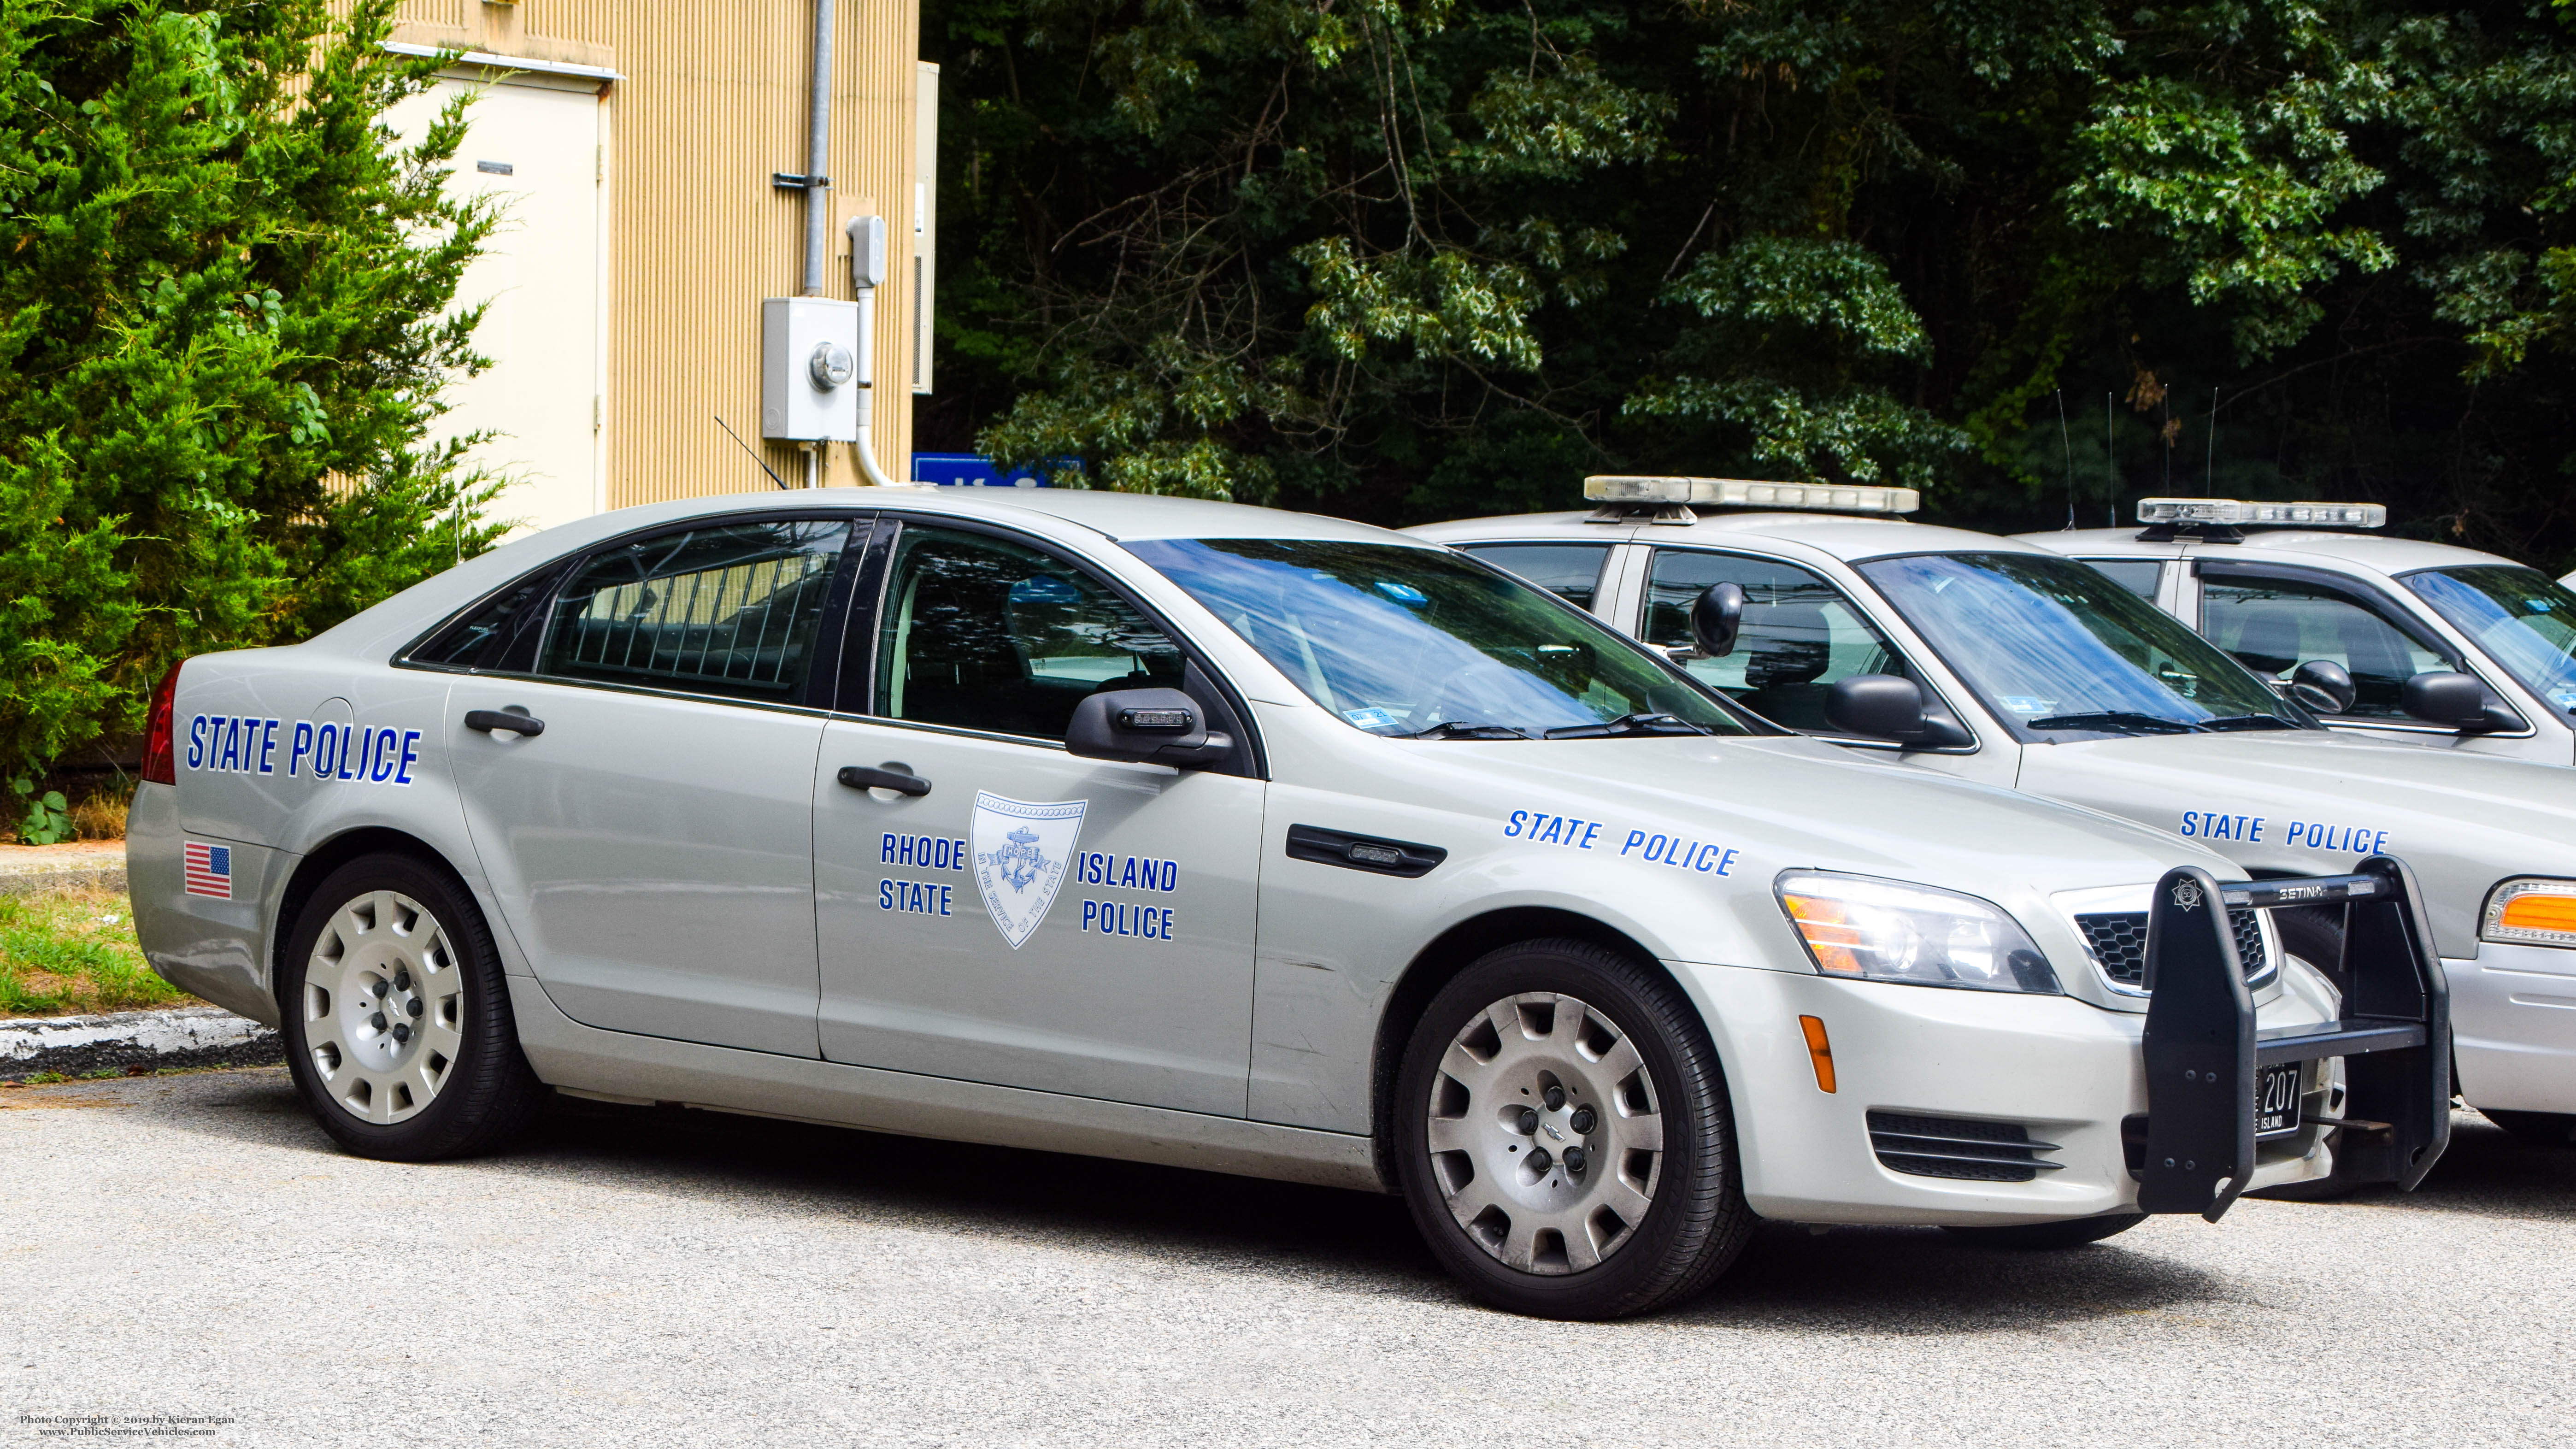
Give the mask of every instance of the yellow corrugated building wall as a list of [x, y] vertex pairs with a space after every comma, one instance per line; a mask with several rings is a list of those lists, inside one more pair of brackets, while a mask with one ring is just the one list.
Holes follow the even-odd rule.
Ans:
[[[763, 443], [758, 436], [762, 298], [797, 295], [803, 274], [804, 197], [770, 178], [805, 170], [814, 0], [661, 0], [407, 0], [393, 42], [498, 58], [453, 69], [454, 84], [586, 87], [596, 96], [598, 398], [586, 419], [596, 438], [594, 509], [774, 486], [713, 420], [722, 416], [792, 485], [803, 482], [805, 457], [794, 445]], [[830, 168], [833, 208], [825, 296], [853, 298], [842, 220], [872, 211], [888, 220], [889, 261], [875, 316], [874, 438], [880, 466], [895, 479], [908, 478], [917, 286], [929, 273], [912, 262], [931, 237], [915, 231], [916, 173], [928, 139], [916, 134], [920, 85], [916, 0], [836, 0]], [[826, 444], [820, 475], [825, 484], [863, 483], [848, 444]], [[519, 346], [494, 372], [541, 367], [544, 348]], [[521, 285], [520, 276], [562, 275], [531, 265], [507, 272], [493, 290]], [[510, 242], [523, 250], [572, 247], [533, 233]], [[478, 132], [469, 146], [485, 152], [507, 143]], [[459, 175], [470, 179], [475, 157], [459, 155]], [[509, 59], [528, 66], [517, 78], [502, 73]], [[533, 339], [563, 349], [564, 337]]]

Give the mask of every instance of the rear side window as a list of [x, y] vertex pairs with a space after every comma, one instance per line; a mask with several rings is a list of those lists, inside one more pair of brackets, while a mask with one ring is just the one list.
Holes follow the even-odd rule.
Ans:
[[620, 545], [589, 556], [555, 601], [537, 669], [545, 675], [782, 703], [797, 702], [812, 670], [825, 602], [850, 533], [847, 521], [789, 520], [686, 529]]
[[1481, 560], [1511, 572], [1589, 611], [1596, 603], [1600, 579], [1611, 549], [1609, 544], [1517, 543], [1470, 545], [1465, 550]]
[[563, 572], [562, 566], [551, 566], [508, 587], [445, 626], [403, 657], [405, 662], [477, 670], [524, 671], [531, 666], [546, 614], [542, 604]]

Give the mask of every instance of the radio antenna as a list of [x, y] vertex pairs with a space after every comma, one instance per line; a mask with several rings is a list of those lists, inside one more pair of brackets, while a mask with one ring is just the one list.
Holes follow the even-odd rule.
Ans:
[[753, 460], [779, 489], [786, 491], [789, 487], [758, 453], [754, 450], [718, 415], [713, 415], [716, 422]]
[[2220, 389], [2214, 386], [2205, 461], [2204, 497], [2214, 496], [2214, 453], [2215, 425]]
[[2061, 437], [2065, 452], [2067, 495], [2067, 519], [2065, 531], [2076, 530], [2076, 493], [2071, 450], [2071, 434], [2069, 430], [2062, 388], [2056, 391], [2056, 398], [2061, 417]]
[[2118, 528], [2117, 505], [2117, 478], [2113, 413], [2113, 392], [2106, 390], [2105, 398], [2106, 452], [2106, 513], [2107, 527]]

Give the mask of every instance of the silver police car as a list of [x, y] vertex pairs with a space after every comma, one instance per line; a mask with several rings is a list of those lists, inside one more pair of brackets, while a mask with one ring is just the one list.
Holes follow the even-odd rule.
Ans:
[[[2164, 831], [1849, 754], [1763, 722], [1576, 608], [1451, 550], [1356, 524], [1225, 505], [1101, 493], [856, 490], [663, 503], [560, 527], [467, 563], [300, 645], [190, 659], [157, 697], [128, 849], [140, 939], [170, 981], [282, 1028], [296, 1085], [347, 1151], [416, 1161], [489, 1150], [531, 1119], [550, 1089], [1404, 1193], [1434, 1250], [1480, 1296], [1524, 1312], [1598, 1318], [1669, 1304], [1725, 1270], [1757, 1218], [1943, 1225], [2011, 1244], [2075, 1245], [2162, 1212], [2218, 1214], [2240, 1193], [2360, 1171], [2410, 1185], [2442, 1150], [2444, 996], [2404, 866], [2383, 856], [2285, 892]], [[2362, 955], [2388, 990], [2367, 1020], [2340, 1011], [2328, 980], [2291, 958], [2270, 918], [2297, 899], [2346, 901], [2387, 928]], [[2151, 1003], [2084, 945], [2098, 929], [2128, 930], [2165, 983]], [[2393, 1124], [2394, 1155], [2338, 1154], [2327, 1138], [2356, 1113]]]

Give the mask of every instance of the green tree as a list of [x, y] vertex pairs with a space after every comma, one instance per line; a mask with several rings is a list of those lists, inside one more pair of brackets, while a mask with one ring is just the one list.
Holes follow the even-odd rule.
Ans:
[[[2569, 227], [2576, 77], [2564, 12], [2530, 0], [2434, 7], [2391, 0], [2240, 0], [2149, 9], [2079, 0], [1658, 0], [929, 0], [924, 30], [945, 74], [941, 388], [923, 435], [1020, 458], [1083, 457], [1091, 484], [1294, 502], [1386, 521], [1571, 503], [1581, 473], [1606, 468], [1903, 481], [1925, 487], [1934, 512], [1989, 526], [2031, 527], [2062, 518], [2058, 481], [2080, 470], [2088, 509], [2200, 480], [2257, 495], [2388, 501], [2404, 527], [2560, 565], [2576, 561], [2567, 342], [2576, 338], [2576, 230]], [[2103, 400], [2124, 399], [2105, 458]]]
[[0, 0], [0, 778], [36, 770], [106, 731], [129, 730], [164, 667], [192, 653], [299, 639], [489, 544], [496, 531], [479, 518], [492, 485], [463, 461], [464, 440], [428, 441], [442, 383], [481, 366], [469, 343], [480, 309], [452, 310], [457, 284], [494, 218], [442, 193], [445, 165], [463, 135], [461, 102], [407, 148], [383, 121], [387, 106], [426, 87], [437, 63], [382, 50], [393, 0], [362, 0], [336, 22], [324, 0]]

